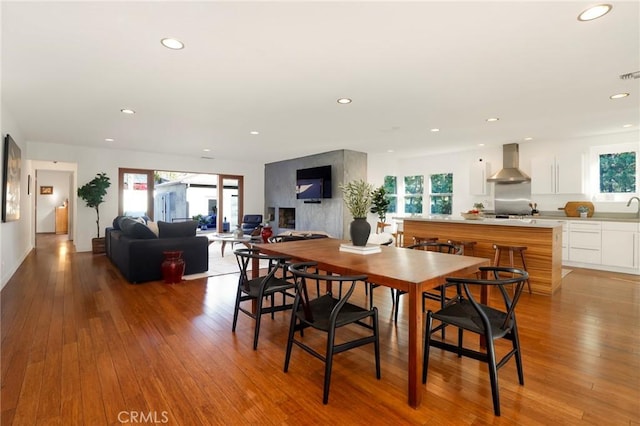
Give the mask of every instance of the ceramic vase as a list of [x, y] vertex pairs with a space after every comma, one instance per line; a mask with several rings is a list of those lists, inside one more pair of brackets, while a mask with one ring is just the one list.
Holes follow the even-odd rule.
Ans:
[[172, 284], [181, 282], [185, 267], [185, 263], [182, 257], [182, 251], [163, 251], [164, 259], [161, 265], [162, 275], [165, 283]]
[[272, 236], [273, 234], [273, 232], [271, 226], [267, 225], [265, 225], [262, 230], [261, 232], [261, 236], [264, 243], [266, 243], [268, 242], [268, 238]]
[[353, 246], [366, 246], [371, 230], [371, 226], [368, 221], [364, 218], [355, 218], [350, 225], [350, 235]]

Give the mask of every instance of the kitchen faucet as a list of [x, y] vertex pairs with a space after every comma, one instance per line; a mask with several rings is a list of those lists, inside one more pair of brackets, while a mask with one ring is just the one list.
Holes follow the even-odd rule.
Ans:
[[628, 200], [627, 207], [629, 207], [634, 199], [638, 201], [638, 206], [637, 217], [640, 218], [640, 198], [636, 196], [632, 197]]

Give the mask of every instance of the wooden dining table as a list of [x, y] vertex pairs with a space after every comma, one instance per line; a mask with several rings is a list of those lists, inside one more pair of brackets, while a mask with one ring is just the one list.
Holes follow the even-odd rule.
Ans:
[[409, 308], [408, 385], [408, 402], [411, 407], [418, 408], [422, 402], [423, 386], [421, 382], [423, 345], [422, 332], [423, 315], [422, 308], [422, 293], [443, 283], [446, 276], [467, 276], [476, 272], [480, 266], [490, 266], [490, 259], [467, 256], [460, 256], [428, 251], [412, 250], [390, 246], [382, 246], [380, 252], [366, 255], [340, 251], [340, 244], [348, 244], [348, 241], [330, 238], [306, 240], [269, 244], [258, 244], [254, 245], [263, 253], [290, 256], [293, 260], [317, 262], [319, 270], [342, 275], [367, 275], [369, 282], [404, 291], [408, 294]]

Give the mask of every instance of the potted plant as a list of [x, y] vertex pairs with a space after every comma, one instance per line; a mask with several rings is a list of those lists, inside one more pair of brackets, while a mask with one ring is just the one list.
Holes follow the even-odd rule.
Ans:
[[581, 205], [577, 207], [577, 211], [580, 213], [580, 217], [584, 218], [588, 217], [589, 208], [583, 205]]
[[352, 244], [356, 246], [366, 246], [367, 241], [371, 230], [371, 225], [366, 221], [367, 213], [369, 212], [373, 202], [373, 195], [374, 189], [372, 185], [362, 180], [356, 180], [340, 186], [340, 188], [343, 192], [343, 199], [354, 220], [350, 224], [350, 233]]
[[92, 239], [92, 249], [94, 254], [104, 253], [104, 237], [100, 239], [100, 226], [99, 205], [104, 202], [104, 198], [110, 185], [110, 178], [104, 173], [98, 173], [93, 179], [81, 187], [77, 191], [77, 195], [85, 202], [87, 207], [94, 208], [97, 216], [96, 224], [97, 230], [97, 237]]
[[386, 195], [386, 191], [383, 186], [381, 186], [374, 190], [373, 193], [371, 212], [378, 215], [378, 226], [383, 229], [386, 224], [386, 215], [388, 208], [390, 204], [390, 201]]

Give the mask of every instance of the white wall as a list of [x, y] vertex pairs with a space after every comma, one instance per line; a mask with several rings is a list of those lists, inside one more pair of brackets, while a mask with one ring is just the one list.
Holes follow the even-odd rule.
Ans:
[[[100, 206], [100, 235], [104, 237], [104, 228], [110, 225], [118, 210], [118, 201], [117, 180], [119, 168], [135, 168], [174, 171], [184, 171], [214, 174], [235, 174], [244, 176], [245, 192], [244, 211], [263, 211], [264, 201], [264, 165], [245, 162], [240, 162], [202, 159], [197, 157], [175, 156], [127, 150], [81, 147], [57, 144], [29, 142], [28, 146], [32, 160], [47, 161], [55, 160], [77, 164], [77, 174], [75, 186], [80, 186], [92, 179], [97, 173], [104, 172], [111, 178], [111, 185], [105, 198], [105, 203]], [[76, 217], [73, 222], [75, 227], [74, 241], [77, 251], [91, 251], [91, 238], [96, 236], [95, 211], [85, 206], [83, 202], [74, 197], [77, 202]]]
[[[63, 171], [36, 170], [36, 187], [35, 191], [36, 203], [36, 233], [51, 233], [55, 232], [55, 209], [61, 205], [70, 198], [70, 180], [71, 172]], [[40, 194], [40, 186], [53, 186], [53, 193], [49, 195], [45, 194]]]
[[[3, 145], [6, 134], [10, 134], [21, 150], [21, 156], [22, 160], [21, 171], [20, 214], [20, 220], [0, 224], [0, 265], [1, 287], [5, 285], [31, 250], [34, 244], [33, 219], [33, 207], [34, 201], [33, 180], [32, 183], [31, 194], [27, 194], [27, 187], [28, 177], [31, 172], [31, 163], [28, 159], [28, 150], [22, 134], [13, 118], [3, 105], [1, 109], [0, 130]], [[0, 149], [0, 165], [3, 160], [3, 149]]]

